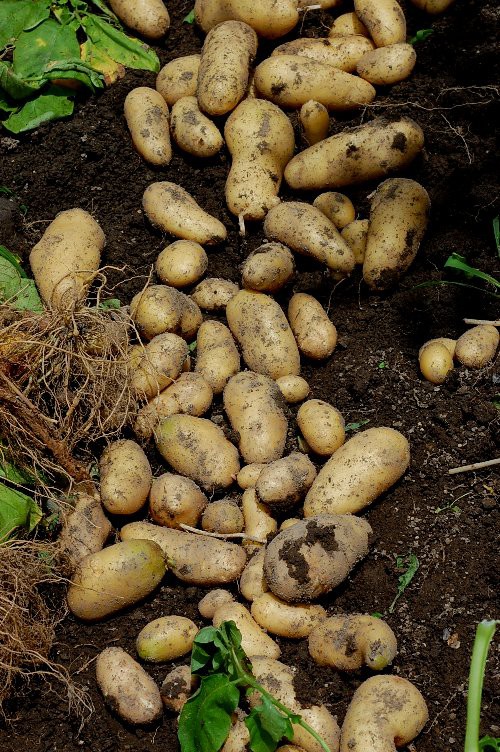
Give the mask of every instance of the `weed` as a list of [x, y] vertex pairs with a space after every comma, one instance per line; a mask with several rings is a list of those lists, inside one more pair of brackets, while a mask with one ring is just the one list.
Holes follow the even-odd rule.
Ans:
[[413, 579], [420, 566], [419, 560], [416, 555], [411, 553], [407, 555], [396, 556], [396, 569], [402, 572], [398, 580], [397, 594], [388, 609], [389, 613], [393, 613], [396, 603], [403, 594]]

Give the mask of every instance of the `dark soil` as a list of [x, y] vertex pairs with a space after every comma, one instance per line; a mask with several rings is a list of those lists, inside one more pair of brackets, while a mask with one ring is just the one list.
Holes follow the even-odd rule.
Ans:
[[[284, 303], [294, 290], [312, 292], [327, 307], [339, 331], [339, 346], [327, 363], [303, 363], [313, 396], [333, 402], [349, 423], [367, 421], [367, 427], [385, 425], [400, 429], [411, 441], [412, 464], [402, 481], [364, 513], [375, 531], [371, 552], [343, 585], [321, 602], [331, 612], [383, 612], [399, 638], [399, 653], [392, 671], [413, 681], [429, 701], [430, 721], [415, 746], [421, 752], [446, 752], [461, 749], [465, 724], [465, 690], [474, 629], [478, 620], [498, 616], [496, 558], [500, 482], [494, 470], [448, 476], [451, 466], [498, 457], [500, 375], [495, 364], [477, 372], [458, 367], [445, 385], [438, 388], [422, 380], [417, 365], [418, 348], [430, 337], [460, 335], [464, 330], [463, 317], [498, 318], [498, 300], [461, 287], [441, 286], [414, 289], [417, 284], [443, 278], [443, 263], [454, 250], [486, 272], [499, 276], [499, 264], [492, 233], [492, 218], [499, 213], [494, 127], [498, 119], [498, 61], [496, 39], [500, 11], [495, 0], [458, 0], [445, 15], [434, 20], [407, 6], [409, 33], [432, 26], [434, 34], [417, 46], [418, 67], [409, 80], [380, 92], [374, 106], [357, 113], [332, 118], [332, 133], [385, 112], [414, 116], [426, 133], [425, 153], [404, 173], [425, 185], [432, 199], [431, 222], [415, 263], [398, 288], [386, 296], [369, 295], [358, 274], [334, 288], [320, 266], [299, 259], [299, 274], [281, 299]], [[141, 211], [142, 191], [155, 179], [178, 182], [229, 228], [229, 242], [210, 251], [209, 274], [239, 281], [241, 261], [263, 240], [260, 222], [242, 239], [224, 201], [224, 184], [229, 162], [226, 151], [206, 162], [185, 157], [177, 150], [167, 170], [149, 168], [133, 150], [122, 114], [124, 96], [136, 85], [154, 85], [154, 75], [129, 72], [125, 79], [100, 96], [80, 102], [71, 121], [51, 124], [20, 140], [0, 136], [0, 184], [13, 190], [27, 210], [0, 240], [26, 258], [31, 246], [57, 212], [77, 205], [94, 213], [107, 235], [105, 263], [124, 270], [109, 272], [115, 295], [125, 303], [142, 287], [166, 239], [150, 228]], [[82, 728], [68, 712], [63, 698], [34, 683], [28, 696], [7, 708], [13, 722], [0, 729], [0, 747], [6, 752], [147, 751], [177, 752], [175, 718], [167, 713], [157, 728], [129, 729], [105, 707], [95, 683], [93, 658], [107, 645], [119, 645], [134, 654], [134, 640], [141, 627], [159, 615], [184, 614], [201, 623], [196, 609], [202, 590], [182, 587], [168, 575], [159, 591], [139, 607], [100, 624], [84, 625], [69, 616], [60, 628], [54, 654], [90, 691], [96, 711]], [[342, 722], [351, 695], [366, 674], [343, 675], [311, 665], [306, 642], [279, 641], [284, 661], [297, 668], [297, 691], [304, 702], [324, 702]], [[160, 54], [163, 61], [200, 49], [202, 39], [191, 25], [181, 23], [192, 3], [171, 3], [172, 28]], [[484, 689], [482, 732], [500, 736], [493, 677], [495, 658], [491, 657]], [[417, 554], [421, 568], [390, 614], [387, 610], [397, 591], [396, 557]], [[308, 12], [302, 30], [307, 36], [326, 34], [332, 14]], [[362, 217], [366, 215], [372, 183], [347, 191]], [[160, 682], [170, 667], [152, 667], [152, 675]]]

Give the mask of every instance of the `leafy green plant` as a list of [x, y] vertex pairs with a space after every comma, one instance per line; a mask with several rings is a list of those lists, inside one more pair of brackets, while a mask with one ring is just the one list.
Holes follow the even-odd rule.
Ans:
[[191, 659], [191, 672], [201, 678], [199, 689], [185, 704], [179, 718], [178, 736], [182, 752], [218, 752], [227, 738], [231, 727], [231, 717], [240, 703], [242, 691], [247, 697], [255, 692], [260, 695], [261, 703], [255, 706], [244, 720], [250, 734], [249, 749], [253, 752], [273, 752], [283, 738], [293, 740], [293, 724], [298, 724], [308, 731], [325, 752], [331, 752], [324, 740], [298, 715], [274, 698], [253, 676], [250, 662], [241, 646], [241, 634], [233, 621], [225, 621], [218, 627], [204, 627], [194, 640]]
[[417, 555], [411, 554], [396, 557], [396, 566], [397, 570], [403, 570], [400, 576], [399, 575], [397, 592], [395, 597], [388, 609], [389, 613], [393, 613], [396, 603], [403, 594], [413, 579], [420, 565]]
[[0, 302], [8, 302], [14, 308], [18, 310], [27, 310], [39, 312], [43, 310], [43, 305], [38, 293], [34, 280], [28, 278], [19, 262], [19, 259], [5, 247], [0, 245]]
[[423, 29], [417, 31], [413, 37], [409, 39], [409, 44], [415, 45], [417, 43], [424, 41], [433, 34], [433, 29]]
[[349, 423], [345, 425], [345, 430], [346, 432], [355, 431], [370, 422], [370, 419], [364, 419], [357, 422], [355, 422]]
[[497, 251], [497, 255], [498, 255], [500, 259], [500, 217], [498, 216], [493, 219], [492, 223], [493, 227], [493, 232]]
[[500, 622], [493, 620], [489, 621], [484, 620], [477, 625], [470, 667], [467, 702], [467, 711], [466, 730], [464, 752], [481, 752], [482, 750], [500, 752], [500, 738], [486, 736], [479, 740], [480, 717], [483, 685], [487, 658], [490, 643], [494, 635], [497, 626]]
[[378, 363], [377, 368], [381, 370], [383, 370], [389, 368], [389, 366], [387, 362], [386, 361], [382, 361]]
[[183, 23], [193, 24], [195, 21], [195, 12], [194, 7], [183, 19]]
[[0, 482], [0, 543], [14, 536], [19, 528], [23, 528], [28, 533], [32, 531], [42, 518], [42, 511], [32, 498], [21, 492], [10, 487], [5, 484]]
[[457, 515], [461, 515], [461, 511], [460, 507], [455, 504], [454, 499], [449, 502], [441, 507], [437, 507], [434, 511], [435, 514], [439, 514], [441, 513], [450, 511]]
[[[468, 280], [473, 281], [477, 279], [481, 280], [492, 286], [496, 290], [500, 290], [500, 281], [488, 274], [468, 264], [463, 256], [456, 253], [452, 253], [445, 262], [444, 269], [450, 269], [461, 274]], [[468, 282], [464, 282], [453, 280], [432, 280], [415, 286], [413, 289], [421, 288], [439, 285], [455, 285], [475, 290], [489, 295], [496, 298], [500, 298], [500, 294]]]

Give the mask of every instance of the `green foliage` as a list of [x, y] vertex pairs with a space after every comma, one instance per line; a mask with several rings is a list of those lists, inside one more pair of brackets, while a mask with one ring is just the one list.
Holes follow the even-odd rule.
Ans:
[[480, 717], [483, 685], [490, 642], [493, 638], [497, 627], [500, 621], [491, 620], [491, 621], [484, 620], [477, 625], [470, 667], [467, 700], [467, 714], [464, 752], [492, 752], [499, 752], [500, 746], [500, 739], [486, 736], [479, 740]]
[[443, 512], [447, 512], [450, 511], [457, 515], [461, 515], [461, 509], [455, 503], [453, 499], [442, 507], [437, 507], [434, 511], [435, 514], [439, 514]]
[[425, 282], [415, 286], [413, 289], [423, 288], [440, 285], [455, 285], [475, 290], [491, 296], [498, 299], [500, 298], [500, 294], [474, 284], [470, 284], [469, 281], [473, 281], [477, 279], [481, 280], [492, 286], [497, 290], [500, 289], [500, 281], [488, 274], [478, 269], [467, 264], [464, 257], [456, 253], [452, 253], [448, 258], [444, 265], [444, 269], [450, 269], [465, 277], [469, 282], [463, 282], [454, 280], [436, 280]]
[[370, 422], [370, 419], [364, 419], [357, 422], [355, 422], [349, 423], [345, 425], [345, 430], [346, 432], [355, 431], [362, 427]]
[[411, 554], [396, 557], [396, 566], [397, 570], [403, 570], [398, 580], [397, 594], [388, 609], [389, 613], [393, 613], [396, 603], [403, 594], [413, 579], [420, 566], [419, 561], [416, 555], [409, 553]]
[[377, 368], [381, 370], [388, 369], [389, 367], [388, 363], [386, 361], [382, 361], [378, 363]]
[[183, 23], [193, 24], [195, 21], [195, 12], [194, 7], [183, 19]]
[[103, 310], [119, 310], [121, 307], [121, 301], [116, 298], [111, 298], [106, 300], [99, 303], [99, 308]]
[[498, 255], [500, 259], [500, 217], [497, 216], [492, 220], [494, 238], [497, 251], [497, 255]]
[[8, 302], [13, 307], [18, 310], [27, 310], [39, 312], [44, 309], [33, 279], [28, 279], [16, 256], [3, 246], [0, 246], [0, 302]]
[[27, 495], [11, 488], [4, 483], [0, 483], [0, 543], [4, 542], [10, 538], [15, 536], [19, 529], [23, 528], [27, 533], [31, 532], [38, 523], [42, 517], [42, 511], [34, 501]]
[[486, 736], [479, 740], [478, 746], [479, 750], [486, 752], [500, 752], [500, 738], [495, 738], [488, 736]]
[[423, 29], [417, 31], [413, 37], [409, 39], [409, 44], [415, 45], [417, 43], [424, 41], [433, 34], [433, 29]]

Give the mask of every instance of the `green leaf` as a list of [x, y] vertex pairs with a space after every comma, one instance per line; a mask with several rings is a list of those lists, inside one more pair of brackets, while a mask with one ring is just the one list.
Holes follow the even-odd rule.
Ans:
[[193, 643], [191, 661], [191, 669], [192, 673], [197, 675], [210, 665], [214, 654], [213, 643], [218, 630], [214, 627], [205, 627], [198, 632]]
[[496, 216], [492, 222], [493, 227], [493, 231], [497, 252], [500, 259], [500, 217]]
[[81, 53], [82, 61], [86, 62], [95, 70], [103, 75], [105, 84], [109, 86], [125, 75], [125, 67], [111, 58], [106, 51], [93, 44], [91, 40], [87, 39], [81, 46]]
[[497, 288], [500, 288], [500, 281], [488, 274], [478, 269], [467, 264], [464, 257], [456, 253], [452, 253], [445, 263], [443, 268], [451, 268], [464, 273], [470, 278], [478, 278], [487, 282]]
[[382, 370], [385, 369], [389, 368], [388, 362], [382, 361], [378, 363], [377, 368]]
[[370, 419], [365, 419], [360, 421], [346, 424], [345, 426], [345, 430], [346, 432], [359, 430], [358, 429], [361, 427], [365, 425], [370, 422]]
[[15, 309], [20, 310], [43, 311], [43, 306], [37, 291], [36, 286], [33, 280], [27, 278], [24, 272], [17, 261], [16, 257], [5, 248], [0, 245], [0, 301], [5, 302], [9, 302]]
[[194, 8], [183, 18], [182, 22], [184, 23], [193, 24], [195, 21], [195, 12]]
[[46, 82], [43, 77], [36, 81], [27, 82], [21, 77], [15, 74], [10, 63], [0, 60], [0, 88], [15, 100], [23, 100], [35, 94]]
[[[14, 266], [18, 274], [22, 278], [27, 278], [27, 275], [19, 262], [19, 258], [8, 250], [5, 246], [0, 245], [0, 256], [9, 261], [12, 266]], [[0, 192], [13, 196], [13, 192], [8, 189], [2, 188]]]
[[146, 70], [158, 72], [160, 68], [159, 60], [155, 52], [144, 43], [136, 39], [129, 37], [122, 31], [114, 27], [105, 20], [97, 16], [92, 15], [86, 17], [83, 21], [83, 25], [90, 40], [97, 48], [101, 49], [115, 61], [129, 68]]
[[29, 532], [37, 525], [42, 516], [42, 511], [34, 501], [26, 495], [16, 490], [10, 488], [4, 484], [0, 482], [0, 541], [4, 541], [12, 537], [15, 533], [17, 529], [23, 527]]
[[227, 738], [231, 727], [231, 716], [238, 706], [240, 695], [239, 689], [223, 674], [216, 674], [202, 679], [199, 689], [185, 704], [179, 718], [178, 738], [181, 746], [181, 752], [218, 752]]
[[50, 18], [32, 30], [20, 34], [13, 55], [13, 70], [17, 76], [28, 79], [42, 75], [48, 66], [55, 61], [80, 61], [80, 48], [76, 33], [70, 26], [62, 26], [54, 18]]
[[46, 80], [59, 80], [63, 79], [80, 82], [93, 91], [104, 87], [103, 77], [100, 73], [96, 71], [87, 63], [79, 59], [72, 61], [61, 61], [57, 60], [48, 64], [42, 74]]
[[13, 483], [20, 485], [33, 485], [34, 481], [34, 477], [19, 469], [13, 464], [5, 460], [0, 460], [0, 478], [3, 478]]
[[381, 619], [383, 615], [382, 614], [382, 613], [376, 611], [371, 614], [371, 616], [374, 618]]
[[8, 98], [6, 94], [0, 88], [0, 112], [5, 112], [7, 113], [16, 111], [18, 109], [18, 105], [11, 102]]
[[396, 556], [396, 568], [399, 570], [405, 570], [400, 576], [398, 580], [398, 587], [396, 596], [388, 609], [391, 614], [394, 610], [395, 604], [404, 592], [414, 577], [419, 568], [419, 561], [416, 555], [412, 554], [405, 556]]
[[479, 745], [479, 750], [482, 752], [500, 752], [500, 738], [494, 738], [489, 736], [485, 736], [480, 739], [478, 743]]
[[423, 41], [433, 34], [433, 29], [423, 29], [417, 31], [415, 35], [409, 40], [409, 44], [415, 44]]
[[262, 695], [262, 703], [254, 707], [250, 713], [245, 719], [245, 723], [250, 733], [250, 742], [249, 746], [252, 752], [274, 752], [279, 743], [284, 737], [292, 741], [294, 733], [292, 725], [290, 721], [267, 697]]
[[13, 45], [21, 33], [25, 30], [35, 28], [40, 22], [49, 17], [51, 0], [0, 0], [0, 50], [9, 45]]
[[36, 128], [43, 123], [71, 115], [73, 111], [74, 104], [68, 92], [60, 87], [50, 86], [35, 99], [29, 101], [16, 113], [11, 114], [7, 120], [3, 121], [4, 127], [13, 133], [21, 133]]
[[187, 346], [190, 352], [194, 352], [196, 350], [197, 346], [197, 341], [195, 340]]
[[104, 301], [101, 301], [99, 305], [99, 309], [108, 310], [117, 310], [121, 308], [121, 301], [116, 298], [112, 298]]

